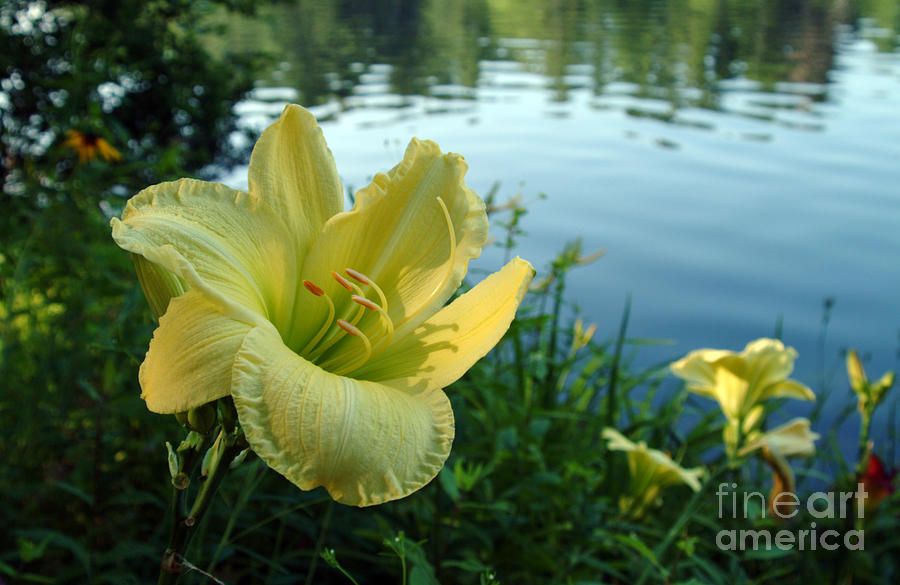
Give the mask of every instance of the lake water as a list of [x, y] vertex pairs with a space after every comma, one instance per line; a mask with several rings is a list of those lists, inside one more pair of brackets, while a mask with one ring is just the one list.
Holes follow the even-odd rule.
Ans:
[[[301, 2], [301, 8], [281, 8], [254, 21], [233, 21], [228, 48], [276, 50], [281, 58], [250, 99], [238, 105], [244, 126], [257, 132], [275, 119], [286, 101], [307, 105], [318, 115], [345, 185], [357, 189], [398, 162], [411, 136], [436, 140], [443, 149], [464, 154], [470, 166], [467, 183], [483, 195], [499, 180], [501, 198], [519, 193], [529, 202], [519, 252], [541, 271], [568, 240], [581, 236], [586, 251], [605, 248], [606, 257], [571, 274], [569, 297], [598, 328], [598, 337], [614, 336], [627, 294], [633, 299], [629, 336], [672, 339], [675, 345], [641, 348], [638, 363], [655, 363], [700, 347], [741, 349], [751, 339], [772, 335], [781, 319], [784, 341], [799, 351], [796, 376], [816, 389], [822, 375], [818, 349], [825, 298], [833, 300], [825, 347], [825, 377], [836, 388], [828, 411], [848, 402], [840, 348], [855, 347], [869, 355], [870, 376], [896, 367], [900, 313], [900, 72], [900, 2], [861, 2], [863, 14], [847, 14], [845, 3], [720, 1], [668, 2], [481, 2]], [[503, 251], [492, 248], [471, 268], [488, 270], [499, 266]], [[246, 167], [232, 170], [224, 180], [235, 187], [246, 187]], [[842, 433], [852, 443], [855, 423]]]

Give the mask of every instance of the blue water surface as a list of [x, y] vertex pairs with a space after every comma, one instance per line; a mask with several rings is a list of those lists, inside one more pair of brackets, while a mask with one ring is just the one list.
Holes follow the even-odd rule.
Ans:
[[[753, 74], [754, 62], [734, 60], [727, 76], [714, 76], [713, 49], [703, 59], [706, 74], [679, 76], [679, 61], [668, 64], [674, 80], [665, 86], [654, 84], [655, 68], [636, 75], [595, 55], [603, 34], [575, 46], [566, 62], [549, 67], [558, 41], [495, 35], [481, 42], [491, 50], [475, 61], [476, 78], [469, 85], [428, 78], [427, 91], [404, 94], [398, 90], [396, 63], [351, 63], [358, 75], [344, 94], [305, 102], [303, 92], [270, 77], [239, 109], [244, 126], [256, 132], [275, 119], [286, 102], [302, 102], [317, 114], [345, 185], [357, 189], [398, 162], [411, 136], [435, 140], [444, 150], [462, 153], [469, 163], [468, 185], [484, 195], [499, 181], [501, 199], [520, 193], [529, 209], [517, 253], [543, 270], [567, 241], [580, 236], [586, 251], [605, 249], [605, 258], [572, 272], [568, 297], [598, 329], [598, 339], [615, 335], [627, 295], [632, 301], [629, 337], [668, 339], [673, 344], [636, 348], [636, 365], [654, 364], [702, 347], [741, 349], [749, 341], [779, 332], [799, 353], [795, 376], [815, 389], [832, 388], [826, 410], [833, 417], [851, 401], [843, 371], [842, 348], [856, 347], [866, 356], [872, 377], [896, 366], [900, 309], [900, 62], [895, 33], [863, 21], [825, 28], [825, 63], [809, 75], [797, 64], [777, 75]], [[492, 271], [502, 262], [503, 251], [495, 246], [470, 266], [471, 270]], [[236, 187], [246, 187], [246, 167], [233, 170], [224, 181]], [[856, 430], [853, 416], [840, 436], [850, 450]], [[823, 339], [823, 303], [833, 302]], [[887, 429], [888, 408], [875, 424]], [[807, 407], [792, 407], [789, 414], [809, 412]]]

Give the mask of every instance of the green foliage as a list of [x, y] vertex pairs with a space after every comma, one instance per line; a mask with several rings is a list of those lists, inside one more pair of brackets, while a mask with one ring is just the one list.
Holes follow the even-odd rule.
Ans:
[[[166, 528], [159, 524], [169, 492], [158, 480], [165, 463], [160, 457], [160, 439], [178, 428], [174, 423], [150, 415], [139, 401], [136, 373], [153, 327], [129, 258], [110, 244], [107, 212], [114, 213], [126, 198], [147, 184], [198, 172], [213, 161], [229, 159], [227, 137], [234, 124], [231, 106], [251, 86], [245, 59], [215, 62], [203, 51], [192, 25], [203, 5], [186, 2], [29, 2], [13, 0], [0, 5], [2, 161], [0, 203], [0, 454], [5, 462], [0, 472], [0, 579], [15, 582], [133, 583], [149, 572], [134, 567], [159, 565], [158, 543]], [[83, 160], [63, 142], [69, 129], [105, 141], [122, 156], [120, 161], [99, 156]]]
[[[205, 572], [226, 583], [407, 583], [411, 585], [526, 583], [765, 583], [854, 576], [866, 583], [888, 583], [895, 578], [899, 499], [889, 497], [866, 523], [866, 551], [722, 550], [715, 543], [719, 530], [795, 530], [816, 521], [820, 530], [849, 531], [854, 520], [801, 518], [778, 525], [753, 498], [748, 508], [741, 506], [745, 492], [769, 492], [768, 468], [750, 462], [740, 469], [726, 469], [721, 460], [721, 415], [710, 405], [664, 385], [665, 367], [634, 369], [631, 359], [646, 341], [627, 337], [628, 304], [615, 337], [600, 342], [565, 301], [567, 273], [591, 260], [576, 241], [565, 248], [534, 285], [512, 328], [498, 347], [449, 390], [457, 421], [457, 438], [449, 461], [433, 483], [406, 499], [367, 510], [335, 505], [323, 491], [301, 492], [252, 456], [231, 471], [181, 560], [190, 569], [179, 583], [208, 583]], [[3, 392], [0, 396], [0, 446], [7, 462], [0, 476], [5, 497], [0, 510], [10, 529], [1, 534], [0, 575], [15, 582], [146, 582], [154, 578], [167, 541], [167, 502], [180, 474], [192, 465], [186, 454], [206, 452], [211, 442], [172, 448], [185, 433], [172, 418], [150, 415], [138, 397], [137, 368], [153, 325], [128, 261], [109, 243], [105, 217], [95, 208], [77, 206], [73, 197], [32, 215], [32, 235], [11, 246], [3, 264]], [[609, 423], [667, 453], [684, 466], [707, 465], [712, 473], [700, 493], [679, 485], [664, 490], [661, 506], [635, 520], [619, 506], [629, 487], [626, 458], [607, 450], [600, 433]], [[822, 440], [820, 455], [845, 472], [806, 474], [810, 486], [848, 488], [854, 466]], [[196, 428], [231, 424], [227, 404], [187, 415], [184, 422]], [[518, 234], [525, 211], [516, 203], [499, 207], [508, 231]], [[737, 482], [736, 509], [726, 497], [721, 519], [715, 492], [720, 482]], [[49, 235], [61, 224], [74, 236], [64, 244]], [[698, 421], [688, 427], [682, 420], [687, 414]]]
[[[137, 371], [154, 325], [128, 259], [110, 240], [106, 216], [137, 190], [158, 181], [200, 172], [213, 161], [228, 161], [232, 105], [249, 86], [248, 68], [221, 49], [219, 60], [208, 56], [193, 24], [216, 6], [248, 12], [247, 2], [12, 2], [0, 5], [0, 62], [4, 67], [2, 213], [0, 220], [0, 456], [0, 580], [12, 583], [147, 583], [156, 577], [167, 541], [172, 491], [197, 497], [203, 484], [188, 473], [209, 451], [208, 471], [225, 467], [211, 437], [175, 448], [188, 432], [172, 418], [149, 414], [139, 396]], [[710, 404], [666, 383], [666, 364], [637, 368], [632, 359], [648, 341], [628, 337], [630, 306], [627, 300], [617, 332], [595, 334], [566, 301], [567, 274], [594, 259], [573, 241], [540, 276], [501, 345], [450, 389], [458, 431], [451, 457], [435, 481], [409, 498], [367, 510], [334, 505], [322, 489], [303, 493], [250, 454], [227, 477], [181, 559], [189, 569], [179, 583], [209, 583], [201, 571], [227, 583], [486, 584], [682, 583], [897, 582], [900, 498], [889, 496], [865, 522], [866, 550], [720, 550], [715, 539], [721, 530], [796, 530], [811, 525], [843, 535], [859, 524], [859, 519], [815, 519], [807, 511], [791, 522], [777, 523], [753, 497], [746, 508], [724, 498], [722, 514], [715, 493], [720, 482], [736, 483], [735, 502], [752, 492], [769, 493], [770, 471], [756, 461], [728, 470], [721, 458], [722, 415]], [[679, 485], [663, 491], [661, 505], [639, 519], [628, 516], [620, 505], [629, 488], [627, 459], [607, 449], [600, 433], [611, 425], [688, 466], [706, 465], [711, 472], [700, 493]], [[845, 461], [834, 433], [818, 443], [820, 465], [795, 465], [803, 498], [812, 490], [853, 486], [859, 461]], [[476, 63], [481, 49], [458, 38], [478, 38], [484, 15], [476, 2], [465, 11], [428, 5], [425, 30], [440, 31], [447, 18], [465, 34], [443, 36]], [[66, 129], [102, 137], [123, 156], [120, 162], [98, 158], [81, 162], [63, 142]], [[499, 206], [489, 199], [508, 256], [521, 236], [526, 210], [518, 199]], [[184, 422], [199, 430], [235, 427], [226, 403], [217, 411], [193, 412]], [[330, 55], [328, 33], [316, 42], [317, 58], [358, 59], [359, 45]], [[306, 71], [304, 93], [318, 97], [319, 80]], [[891, 467], [897, 454], [875, 447]], [[509, 2], [527, 23], [532, 14]], [[310, 18], [329, 20], [328, 8]], [[636, 52], [648, 46], [635, 36]], [[417, 54], [414, 45], [397, 54]]]

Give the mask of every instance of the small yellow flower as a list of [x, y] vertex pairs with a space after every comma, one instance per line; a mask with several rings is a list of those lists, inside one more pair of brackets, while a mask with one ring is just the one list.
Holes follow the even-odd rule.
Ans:
[[782, 494], [794, 493], [796, 486], [794, 474], [786, 458], [794, 456], [811, 456], [815, 454], [815, 442], [821, 436], [810, 430], [810, 421], [805, 418], [796, 418], [767, 432], [757, 430], [748, 435], [746, 443], [738, 455], [745, 456], [755, 451], [759, 451], [761, 456], [771, 468], [773, 472], [773, 485], [768, 502], [770, 513], [774, 513], [774, 507], [782, 498]]
[[608, 442], [608, 449], [615, 451], [623, 451], [627, 453], [630, 473], [629, 496], [622, 506], [631, 516], [640, 517], [646, 509], [658, 500], [660, 490], [666, 486], [682, 484], [688, 485], [692, 490], [697, 491], [701, 489], [700, 479], [705, 475], [705, 470], [701, 467], [686, 469], [677, 464], [666, 454], [658, 450], [651, 449], [643, 442], [632, 442], [615, 429], [607, 427], [603, 430], [602, 435]]
[[887, 371], [878, 381], [870, 382], [857, 352], [852, 349], [847, 352], [846, 361], [846, 367], [851, 387], [858, 397], [858, 409], [865, 416], [870, 416], [878, 404], [882, 402], [887, 393], [893, 385], [895, 380], [895, 375], [893, 371]]
[[298, 106], [287, 106], [278, 121], [263, 132], [251, 155], [247, 194], [219, 184], [186, 179], [150, 187], [129, 200], [121, 220], [112, 219], [113, 236], [120, 247], [134, 254], [139, 280], [160, 323], [140, 371], [140, 384], [149, 410], [175, 414], [231, 394], [249, 444], [265, 462], [304, 490], [323, 485], [340, 502], [363, 506], [403, 497], [425, 485], [438, 473], [449, 452], [454, 434], [453, 414], [443, 388], [457, 379], [500, 340], [510, 323], [534, 273], [530, 264], [517, 258], [445, 307], [465, 275], [469, 260], [478, 256], [489, 232], [483, 201], [463, 183], [466, 165], [461, 155], [442, 154], [435, 143], [413, 139], [402, 162], [358, 193], [353, 210], [342, 212], [344, 193], [330, 152], [313, 115]]
[[717, 400], [728, 420], [725, 429], [725, 442], [732, 453], [738, 447], [739, 435], [750, 433], [761, 421], [763, 413], [762, 401], [782, 397], [815, 401], [815, 395], [808, 387], [788, 377], [792, 371], [797, 354], [793, 348], [784, 346], [780, 340], [763, 338], [749, 343], [741, 353], [724, 350], [708, 349], [695, 350], [671, 365], [671, 371], [677, 376], [685, 380], [687, 389], [691, 392]]
[[115, 162], [121, 160], [121, 154], [103, 138], [90, 132], [84, 133], [71, 129], [66, 131], [67, 140], [62, 144], [76, 152], [81, 163], [92, 160], [99, 155], [105, 160]]

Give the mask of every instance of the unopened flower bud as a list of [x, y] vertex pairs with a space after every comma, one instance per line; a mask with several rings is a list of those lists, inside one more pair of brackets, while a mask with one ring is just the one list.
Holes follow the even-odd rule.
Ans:
[[224, 449], [225, 448], [223, 440], [224, 433], [220, 432], [212, 446], [207, 451], [202, 461], [201, 468], [201, 476], [208, 477], [220, 460]]
[[181, 470], [181, 462], [180, 457], [177, 452], [173, 449], [172, 445], [167, 441], [165, 444], [167, 451], [168, 466], [171, 477], [175, 477]]
[[193, 430], [204, 434], [210, 431], [215, 425], [217, 418], [216, 406], [210, 402], [201, 406], [191, 409], [188, 413], [188, 426]]
[[247, 457], [250, 450], [249, 448], [246, 448], [237, 455], [230, 464], [229, 469], [234, 469], [241, 465]]
[[194, 431], [190, 431], [185, 439], [181, 443], [177, 449], [178, 453], [192, 449], [198, 450], [203, 445], [204, 441], [203, 436]]

